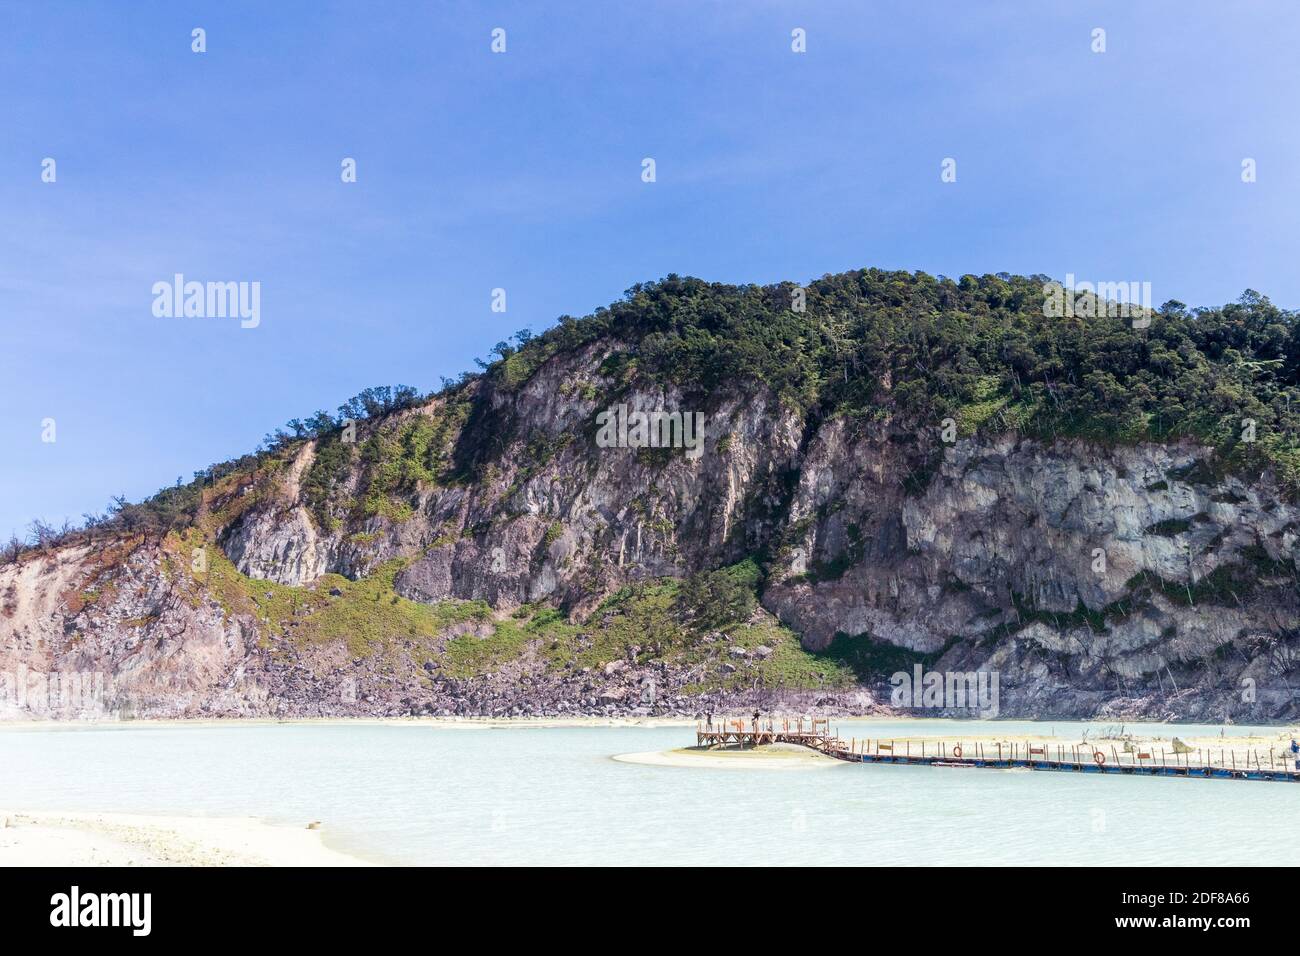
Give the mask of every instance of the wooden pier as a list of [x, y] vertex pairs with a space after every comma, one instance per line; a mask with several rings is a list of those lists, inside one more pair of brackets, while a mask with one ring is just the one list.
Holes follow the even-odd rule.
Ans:
[[850, 762], [899, 764], [953, 768], [1018, 768], [1043, 771], [1281, 781], [1300, 781], [1289, 753], [1277, 754], [1270, 748], [1266, 758], [1252, 748], [1238, 761], [1238, 752], [1227, 747], [1220, 749], [1216, 764], [1213, 747], [1192, 753], [1171, 753], [1160, 747], [1122, 751], [1111, 745], [1030, 743], [966, 744], [961, 741], [927, 740], [843, 739], [832, 731], [827, 718], [799, 719], [729, 719], [696, 723], [697, 745], [702, 748], [741, 748], [782, 743], [801, 745], [831, 757]]

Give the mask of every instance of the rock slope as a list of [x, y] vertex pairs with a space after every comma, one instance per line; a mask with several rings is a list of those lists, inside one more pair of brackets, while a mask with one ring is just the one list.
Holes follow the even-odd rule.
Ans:
[[[636, 345], [610, 335], [549, 354], [517, 382], [485, 375], [413, 407], [298, 442], [204, 486], [194, 522], [159, 535], [115, 533], [29, 552], [0, 571], [0, 705], [8, 714], [104, 712], [145, 716], [454, 713], [692, 713], [746, 706], [878, 711], [888, 703], [895, 671], [998, 672], [1001, 716], [1280, 720], [1296, 714], [1291, 685], [1300, 638], [1296, 562], [1300, 511], [1271, 472], [1247, 476], [1221, 467], [1212, 448], [1194, 441], [1116, 444], [1031, 438], [1006, 429], [943, 439], [939, 426], [883, 411], [873, 415], [812, 413], [753, 380], [694, 389], [627, 373]], [[695, 458], [674, 447], [601, 447], [594, 419], [616, 403], [632, 411], [679, 410], [703, 413], [703, 453]], [[762, 569], [756, 605], [733, 621], [704, 627], [673, 597], [683, 581], [749, 560]], [[99, 675], [107, 690], [96, 699], [38, 708], [60, 675]]]

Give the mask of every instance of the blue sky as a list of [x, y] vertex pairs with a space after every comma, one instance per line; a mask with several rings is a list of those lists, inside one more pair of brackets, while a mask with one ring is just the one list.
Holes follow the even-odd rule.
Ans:
[[[1300, 306], [1298, 257], [1300, 5], [1285, 2], [875, 2], [718, 2], [104, 3], [31, 0], [0, 5], [0, 533], [103, 508], [112, 493], [138, 499], [196, 469], [251, 449], [273, 426], [381, 383], [433, 388], [519, 328], [544, 329], [562, 314], [584, 315], [635, 283], [674, 272], [731, 282], [797, 280], [870, 265], [952, 275], [1002, 271], [1152, 282], [1154, 300], [1219, 305], [1254, 287], [1288, 309]], [[261, 325], [242, 330], [235, 320], [154, 318], [151, 287], [180, 271], [189, 279], [261, 282]], [[357, 159], [358, 182], [340, 182], [342, 158]], [[489, 51], [492, 28], [506, 29], [507, 53]], [[1241, 183], [1242, 158], [1257, 160], [1258, 182]], [[192, 28], [207, 30], [207, 53], [191, 53]], [[957, 159], [957, 182], [939, 181], [943, 158]], [[656, 159], [657, 183], [641, 182], [642, 158]], [[790, 51], [793, 28], [807, 30], [807, 53]], [[489, 309], [494, 287], [507, 290], [505, 314]], [[43, 158], [57, 160], [57, 182], [41, 182]], [[1106, 29], [1106, 53], [1091, 52], [1093, 28]], [[56, 420], [57, 441], [40, 441], [44, 418]]]

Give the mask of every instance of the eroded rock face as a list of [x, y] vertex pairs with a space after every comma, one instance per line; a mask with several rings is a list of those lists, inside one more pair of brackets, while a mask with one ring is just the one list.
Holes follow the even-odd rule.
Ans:
[[[592, 422], [601, 405], [570, 388], [575, 381], [610, 387], [597, 370], [606, 351], [591, 349], [547, 362], [518, 393], [489, 392], [480, 398], [492, 415], [485, 431], [508, 427], [501, 452], [475, 484], [427, 488], [412, 497], [410, 517], [398, 523], [379, 516], [360, 526], [343, 520], [332, 531], [321, 530], [298, 501], [295, 473], [284, 479], [284, 492], [246, 513], [223, 535], [223, 548], [242, 573], [290, 584], [305, 584], [329, 570], [351, 576], [393, 557], [413, 559], [397, 578], [398, 592], [415, 600], [483, 599], [505, 610], [526, 602], [549, 601], [583, 609], [626, 581], [683, 574], [739, 560], [768, 541], [781, 522], [782, 481], [797, 466], [802, 420], [764, 393], [729, 395], [706, 404], [672, 389], [625, 392], [617, 400], [632, 410], [678, 409], [704, 412], [704, 453], [693, 461], [680, 449], [598, 448]], [[340, 485], [355, 494], [365, 479], [357, 474], [342, 477]], [[537, 446], [547, 449], [545, 460], [538, 462]]]
[[[935, 669], [1000, 671], [1005, 713], [1092, 714], [1114, 699], [1133, 699], [1138, 712], [1203, 714], [1291, 707], [1290, 695], [1262, 647], [1293, 639], [1300, 616], [1294, 579], [1299, 512], [1269, 480], [1201, 480], [1210, 451], [1189, 445], [1098, 448], [1070, 442], [1050, 446], [1005, 436], [992, 441], [963, 441], [945, 450], [941, 464], [922, 492], [908, 496], [886, 442], [866, 436], [857, 444], [845, 442], [843, 422], [820, 433], [809, 449], [790, 514], [801, 531], [782, 565], [786, 578], [768, 589], [764, 602], [815, 648], [827, 646], [836, 634], [870, 634], [891, 644], [936, 655]], [[824, 566], [852, 549], [855, 560], [831, 581], [806, 575], [819, 559]], [[1221, 686], [1210, 693], [1202, 670]]]
[[[0, 697], [0, 717], [40, 716], [69, 718], [151, 716], [241, 716], [267, 713], [269, 696], [257, 650], [257, 633], [251, 621], [230, 617], [219, 604], [199, 602], [173, 588], [163, 569], [163, 555], [157, 546], [122, 547], [105, 579], [103, 555], [94, 548], [70, 548], [32, 559], [0, 573], [4, 605], [0, 623], [0, 674], [24, 687], [6, 686]], [[100, 587], [87, 592], [92, 581]]]
[[1267, 558], [1288, 563], [1294, 560], [1298, 511], [1268, 482], [1255, 486], [1231, 477], [1210, 485], [1177, 478], [1205, 460], [1209, 449], [1149, 445], [1105, 450], [1067, 443], [1052, 447], [1006, 437], [987, 443], [965, 440], [946, 450], [936, 474], [921, 494], [908, 496], [889, 452], [844, 448], [843, 423], [835, 423], [812, 445], [791, 510], [791, 521], [807, 523], [784, 567], [788, 575], [802, 575], [817, 558], [827, 563], [852, 550], [852, 538], [859, 540], [859, 558], [833, 582], [780, 584], [769, 592], [770, 605], [799, 625], [809, 646], [823, 646], [836, 634], [869, 631], [902, 646], [932, 652], [950, 637], [985, 634], [999, 627], [1016, 607], [1068, 616], [1082, 608], [1096, 613], [1131, 594], [1130, 580], [1143, 571], [1180, 584], [1202, 580], [1222, 565]]
[[[369, 494], [372, 464], [355, 454], [333, 477], [325, 503], [309, 501], [304, 486], [318, 450], [312, 441], [215, 534], [227, 557], [247, 576], [308, 588], [328, 571], [356, 579], [401, 558], [394, 588], [412, 600], [480, 599], [502, 612], [530, 602], [549, 602], [579, 619], [626, 582], [705, 571], [757, 555], [768, 569], [762, 604], [820, 651], [842, 634], [885, 650], [900, 649], [938, 669], [999, 671], [1003, 715], [1133, 715], [1269, 719], [1294, 713], [1286, 678], [1300, 634], [1295, 569], [1300, 513], [1268, 475], [1254, 480], [1212, 473], [1210, 450], [1189, 444], [1107, 447], [996, 436], [943, 443], [884, 420], [808, 419], [760, 388], [740, 384], [702, 397], [667, 386], [623, 386], [605, 362], [620, 346], [596, 344], [548, 359], [518, 390], [471, 386], [472, 415], [447, 440], [472, 465], [455, 480], [421, 481], [372, 514], [354, 507]], [[167, 578], [158, 545], [126, 550], [115, 566], [113, 595], [89, 601], [76, 598], [101, 556], [71, 548], [0, 570], [0, 666], [100, 666], [131, 685], [135, 702], [153, 714], [402, 712], [430, 707], [427, 682], [391, 677], [382, 692], [348, 697], [348, 680], [367, 686], [369, 665], [330, 648], [272, 655], [257, 615], [195, 601]], [[637, 695], [574, 675], [557, 681], [523, 665], [515, 687], [503, 671], [488, 682], [441, 681], [437, 708], [538, 708], [635, 706]], [[704, 452], [598, 447], [592, 420], [613, 401], [635, 410], [704, 412]], [[438, 418], [446, 408], [437, 400], [394, 419]]]
[[306, 510], [297, 504], [286, 507], [254, 511], [230, 533], [223, 543], [225, 551], [241, 572], [251, 577], [292, 585], [306, 584], [338, 566], [338, 541], [320, 535]]

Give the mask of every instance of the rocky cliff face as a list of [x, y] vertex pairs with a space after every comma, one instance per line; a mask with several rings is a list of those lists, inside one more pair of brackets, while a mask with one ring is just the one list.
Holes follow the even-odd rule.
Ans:
[[1295, 571], [1298, 512], [1269, 481], [1211, 476], [1209, 449], [1186, 445], [1102, 448], [1075, 443], [1045, 445], [1004, 436], [989, 441], [965, 440], [946, 448], [934, 476], [919, 494], [908, 495], [885, 440], [848, 441], [844, 423], [835, 423], [818, 435], [805, 462], [790, 519], [802, 529], [788, 573], [796, 576], [817, 561], [847, 565], [834, 581], [789, 577], [767, 589], [765, 603], [800, 631], [809, 647], [825, 646], [836, 633], [863, 634], [937, 657], [936, 670], [997, 670], [1001, 675], [1002, 712], [1064, 716], [1133, 711], [1162, 716], [1279, 715], [1290, 712], [1292, 697], [1286, 678], [1298, 611]]
[[[1295, 714], [1290, 682], [1299, 634], [1295, 560], [1300, 513], [1267, 474], [1250, 479], [1217, 472], [1212, 451], [1192, 444], [1101, 447], [1075, 442], [1043, 443], [1003, 433], [943, 443], [935, 429], [906, 427], [887, 416], [818, 418], [790, 408], [763, 387], [741, 382], [699, 395], [626, 376], [623, 344], [611, 340], [552, 355], [516, 387], [485, 379], [417, 408], [358, 425], [353, 442], [337, 434], [299, 443], [276, 459], [208, 487], [194, 527], [159, 538], [123, 535], [31, 555], [0, 571], [0, 671], [12, 676], [0, 699], [9, 714], [37, 712], [19, 686], [30, 680], [36, 698], [49, 686], [33, 675], [100, 674], [107, 690], [79, 709], [156, 716], [447, 712], [552, 713], [721, 709], [740, 700], [868, 710], [889, 699], [889, 672], [916, 665], [944, 672], [998, 671], [1001, 715], [1278, 719]], [[608, 636], [638, 612], [607, 610], [619, 590], [732, 565], [755, 556], [767, 571], [757, 610], [733, 628], [644, 633], [619, 645]], [[693, 459], [680, 448], [600, 447], [593, 421], [615, 402], [629, 409], [703, 412], [703, 454]], [[738, 646], [737, 633], [775, 635], [782, 624], [799, 637], [807, 661], [853, 659], [862, 687], [791, 678], [777, 690], [760, 665], [777, 645]]]

